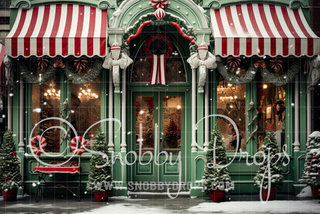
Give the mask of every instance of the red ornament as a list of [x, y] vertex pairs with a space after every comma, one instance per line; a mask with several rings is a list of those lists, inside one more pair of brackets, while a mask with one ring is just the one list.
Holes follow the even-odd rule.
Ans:
[[39, 69], [43, 72], [45, 71], [49, 63], [49, 59], [46, 55], [45, 57], [39, 58], [37, 60], [37, 64]]
[[7, 181], [9, 181], [9, 178], [7, 177], [4, 179]]
[[229, 66], [231, 71], [234, 72], [235, 72], [235, 71], [240, 65], [241, 61], [242, 60], [238, 57], [229, 56], [227, 59], [227, 63]]
[[13, 151], [13, 154], [11, 155], [15, 156], [16, 155], [16, 151]]
[[266, 131], [274, 131], [275, 133], [276, 129], [276, 126], [274, 124], [270, 124], [266, 127]]
[[270, 65], [272, 69], [274, 69], [275, 72], [279, 72], [279, 71], [282, 67], [283, 63], [282, 59], [279, 57], [274, 57], [276, 58], [271, 58], [270, 61]]
[[151, 0], [152, 6], [154, 9], [163, 8], [161, 9], [166, 8], [168, 7], [168, 3], [167, 0]]
[[154, 14], [158, 20], [162, 20], [160, 19], [164, 18], [165, 14], [165, 12], [162, 8], [158, 8], [155, 12]]
[[74, 61], [74, 65], [76, 68], [76, 73], [77, 73], [81, 74], [82, 72], [86, 67], [88, 63], [88, 61], [86, 57], [80, 57], [79, 59], [75, 59]]
[[57, 57], [53, 65], [55, 68], [59, 68], [57, 67], [64, 68], [65, 66], [65, 65], [62, 59], [63, 58]]

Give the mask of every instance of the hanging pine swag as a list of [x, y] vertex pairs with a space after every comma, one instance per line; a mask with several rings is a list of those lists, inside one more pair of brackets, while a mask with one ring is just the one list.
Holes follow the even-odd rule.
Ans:
[[83, 84], [91, 82], [95, 80], [100, 74], [102, 70], [102, 63], [103, 63], [102, 59], [92, 60], [91, 59], [92, 66], [88, 65], [89, 66], [85, 67], [83, 72], [80, 72], [84, 74], [82, 74], [75, 72], [78, 70], [74, 61], [74, 59], [70, 60], [67, 60], [67, 61], [65, 65], [64, 71], [68, 80], [71, 80], [73, 84]]
[[[19, 62], [17, 64], [18, 69], [21, 73], [21, 75], [26, 82], [34, 84], [41, 84], [47, 82], [57, 71], [58, 73], [58, 69], [52, 66], [54, 60], [49, 60], [48, 66], [44, 69], [40, 66], [39, 68], [38, 63], [35, 59], [30, 59], [30, 63], [27, 63], [25, 59], [21, 58], [18, 58]], [[29, 64], [30, 70], [26, 65]]]
[[[143, 16], [133, 25], [134, 26], [129, 27], [127, 31], [123, 36], [123, 44], [121, 45], [121, 49], [126, 50], [128, 50], [128, 45], [126, 42], [129, 37], [130, 36], [136, 34], [136, 33], [138, 29], [141, 25], [143, 23], [146, 21], [150, 21], [154, 22], [158, 20], [154, 14], [155, 13], [150, 13]], [[166, 21], [167, 23], [172, 22], [174, 22], [178, 24], [183, 32], [188, 36], [192, 36], [195, 40], [197, 38], [195, 33], [194, 32], [192, 27], [188, 27], [185, 22], [185, 21], [179, 18], [168, 13], [166, 13], [165, 17], [161, 20], [164, 24]]]
[[[66, 75], [67, 79], [72, 81], [73, 84], [83, 84], [94, 81], [100, 74], [102, 70], [102, 66], [103, 60], [99, 58], [95, 60], [89, 59], [86, 61], [89, 62], [87, 66], [75, 66], [77, 65], [74, 58], [62, 59], [58, 57], [53, 59], [49, 59], [48, 65], [44, 68], [38, 65], [40, 61], [39, 59], [35, 59], [33, 58], [29, 60], [29, 64], [25, 59], [19, 59], [18, 67], [19, 71], [21, 71], [22, 76], [26, 82], [34, 84], [41, 84], [46, 82], [59, 71], [63, 71]], [[81, 70], [81, 72], [78, 71]]]
[[[275, 60], [273, 58], [269, 58], [265, 60], [258, 58], [251, 58], [250, 62], [246, 60], [247, 67], [245, 68], [244, 62], [239, 63], [236, 68], [229, 63], [229, 65], [226, 59], [219, 59], [217, 62], [217, 68], [222, 77], [229, 83], [236, 85], [240, 85], [252, 81], [255, 77], [257, 71], [261, 70], [261, 76], [267, 83], [271, 83], [277, 86], [282, 86], [292, 81], [299, 72], [300, 68], [300, 61], [295, 59], [291, 61], [290, 66], [286, 66], [288, 65], [290, 60], [288, 59], [285, 60], [286, 63], [281, 64], [281, 67], [277, 69], [274, 69], [275, 66], [271, 63]], [[239, 68], [246, 70], [245, 74], [237, 75], [235, 71]], [[241, 59], [246, 59], [245, 57]]]

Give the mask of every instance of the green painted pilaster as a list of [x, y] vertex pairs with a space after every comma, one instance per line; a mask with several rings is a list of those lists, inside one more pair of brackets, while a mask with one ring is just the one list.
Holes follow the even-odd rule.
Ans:
[[[246, 84], [246, 107], [245, 112], [247, 112], [250, 106], [251, 99], [253, 102], [256, 109], [257, 107], [256, 105], [257, 101], [257, 85], [256, 81], [252, 81], [252, 82]], [[250, 155], [254, 155], [256, 153], [257, 149], [257, 141], [252, 139], [250, 139], [246, 146], [246, 150]], [[255, 111], [250, 111], [249, 114], [249, 118], [246, 116], [246, 139], [248, 139], [250, 135], [247, 129], [249, 121], [249, 119], [250, 118], [251, 119], [254, 117], [255, 113]], [[256, 127], [257, 122], [254, 123], [254, 124], [249, 127], [249, 130], [251, 134], [253, 131]], [[257, 135], [255, 135], [255, 140], [257, 137]]]
[[[185, 150], [185, 154], [187, 158], [187, 164], [186, 162], [187, 169], [186, 167], [187, 172], [191, 171], [192, 166], [191, 161], [191, 144], [192, 134], [190, 130], [192, 130], [192, 121], [190, 116], [188, 116], [192, 114], [192, 109], [190, 108], [191, 104], [191, 95], [190, 97], [191, 91], [189, 90], [187, 90], [185, 98], [186, 102], [185, 104], [186, 114], [185, 124], [186, 136], [185, 142], [186, 142]], [[190, 173], [186, 173], [186, 181], [191, 181], [191, 175]]]
[[299, 99], [300, 121], [300, 151], [304, 151], [306, 150], [307, 132], [307, 95], [306, 97], [307, 91], [307, 74], [305, 74], [302, 72], [300, 72], [300, 95]]
[[[100, 77], [100, 99], [101, 104], [100, 109], [101, 120], [104, 119], [108, 118], [107, 114], [109, 107], [109, 103], [107, 97], [108, 91], [107, 76], [108, 76], [106, 71], [104, 68], [103, 70]], [[108, 122], [102, 122], [101, 125], [102, 131], [105, 133], [107, 133]]]
[[19, 119], [20, 101], [19, 103], [20, 95], [19, 93], [20, 89], [20, 84], [19, 82], [15, 84], [15, 86], [16, 90], [13, 97], [12, 98], [12, 112], [13, 116], [12, 121], [12, 126], [13, 138], [16, 144], [16, 150], [18, 150], [19, 137], [20, 129], [19, 131], [19, 126], [20, 120]]
[[[210, 114], [217, 114], [217, 91], [218, 71], [213, 69], [214, 70], [210, 70], [209, 75], [210, 80], [209, 84], [210, 94]], [[211, 124], [210, 125], [210, 134], [212, 130], [217, 121], [217, 117], [211, 117], [210, 120]]]
[[[60, 92], [61, 90], [60, 99], [60, 112], [63, 108], [63, 103], [67, 98], [68, 100], [68, 108], [71, 108], [71, 85], [70, 81], [65, 80], [65, 76], [63, 72], [61, 72], [60, 75]], [[60, 142], [60, 151], [63, 152], [67, 145], [67, 140], [63, 140], [63, 142]], [[67, 130], [68, 130], [68, 128], [67, 124], [63, 124], [63, 126], [61, 121], [60, 124], [60, 125]], [[65, 110], [62, 114], [63, 117], [66, 117], [66, 112]], [[63, 155], [66, 155], [68, 152], [68, 150], [65, 151], [67, 152]], [[71, 116], [68, 121], [71, 122]], [[61, 132], [61, 135], [63, 135], [63, 132]]]
[[[204, 113], [204, 93], [198, 93], [198, 80], [197, 83], [197, 88], [196, 86], [197, 94], [197, 101], [196, 105], [197, 117], [196, 122], [198, 125], [196, 133], [197, 135], [197, 142], [200, 147], [203, 147], [204, 141], [204, 119], [203, 121]], [[197, 81], [199, 78], [199, 72], [197, 72]], [[199, 122], [197, 121], [202, 120], [201, 122], [198, 123]]]
[[29, 146], [28, 148], [29, 143], [29, 139], [31, 131], [33, 127], [32, 126], [32, 111], [33, 113], [32, 104], [32, 84], [28, 83], [26, 85], [25, 103], [26, 107], [25, 121], [26, 139], [25, 151], [26, 153], [30, 153], [31, 152]]
[[[114, 124], [114, 149], [115, 153], [120, 152], [121, 136], [121, 131], [120, 126], [116, 121]], [[121, 93], [114, 93], [114, 117], [115, 119], [119, 119], [121, 122]]]
[[293, 101], [294, 93], [294, 89], [293, 84], [295, 83], [289, 83], [285, 85], [286, 99], [286, 104], [285, 102], [286, 108], [286, 120], [285, 126], [286, 134], [285, 138], [286, 138], [287, 149], [287, 153], [290, 155], [292, 155], [292, 145], [294, 142], [294, 110], [292, 105]]

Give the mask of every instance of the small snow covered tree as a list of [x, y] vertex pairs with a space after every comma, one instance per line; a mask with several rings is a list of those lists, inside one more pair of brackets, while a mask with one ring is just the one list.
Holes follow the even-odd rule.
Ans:
[[313, 186], [320, 186], [320, 182], [318, 181], [314, 175], [318, 175], [320, 170], [320, 131], [316, 131], [309, 135], [308, 143], [307, 141], [306, 155], [302, 177], [299, 179], [299, 183], [304, 183]]
[[[262, 151], [265, 155], [265, 158], [261, 157], [260, 161], [263, 161], [261, 165], [259, 167], [255, 177], [254, 178], [254, 185], [256, 186], [265, 190], [269, 188], [275, 187], [276, 187], [277, 184], [281, 184], [283, 180], [283, 173], [282, 169], [281, 162], [279, 159], [279, 155], [280, 151], [276, 140], [274, 131], [270, 130], [271, 131], [267, 131], [262, 147]], [[269, 178], [271, 182], [271, 186], [269, 187], [268, 184]], [[269, 175], [269, 169], [270, 171], [270, 178]]]
[[[204, 174], [202, 178], [203, 182], [203, 192], [209, 193], [213, 191], [218, 189], [222, 191], [228, 192], [229, 190], [234, 189], [234, 185], [230, 178], [229, 173], [227, 167], [222, 167], [216, 166], [218, 165], [223, 166], [227, 164], [226, 149], [225, 143], [222, 138], [222, 135], [219, 128], [217, 124], [216, 124], [211, 134], [211, 140], [209, 144], [207, 153], [206, 154], [206, 165], [204, 170]], [[213, 156], [214, 151], [212, 150], [215, 149], [215, 159]], [[216, 143], [214, 148], [214, 143], [216, 137]]]
[[16, 153], [15, 143], [13, 139], [13, 135], [11, 131], [7, 130], [4, 135], [3, 138], [3, 142], [0, 147], [0, 189], [6, 191], [10, 189], [17, 189], [22, 186], [23, 183], [21, 175], [20, 167], [21, 163]]
[[[87, 184], [87, 190], [91, 190], [100, 192], [104, 192], [111, 189], [112, 176], [111, 173], [111, 160], [108, 160], [108, 163], [106, 164], [106, 158], [99, 154], [92, 154], [92, 156], [90, 160], [88, 181]], [[101, 127], [99, 127], [96, 132], [95, 139], [96, 140], [93, 147], [93, 151], [96, 151], [101, 152], [107, 154], [108, 150], [108, 147], [106, 141], [105, 133], [102, 132]], [[98, 168], [95, 166], [103, 166], [101, 165], [105, 165], [104, 167]]]

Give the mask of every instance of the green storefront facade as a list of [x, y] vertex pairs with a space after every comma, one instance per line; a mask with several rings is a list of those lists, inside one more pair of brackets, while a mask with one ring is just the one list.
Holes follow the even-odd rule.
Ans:
[[[54, 161], [77, 160], [70, 148], [70, 138], [62, 140], [63, 133], [52, 128], [50, 133], [43, 130], [53, 126], [67, 127], [65, 123], [55, 120], [40, 121], [51, 116], [68, 120], [81, 136], [88, 130], [86, 138], [89, 150], [94, 142], [94, 132], [99, 125], [94, 125], [91, 131], [87, 128], [100, 121], [102, 129], [106, 134], [110, 157], [114, 156], [112, 195], [129, 195], [128, 184], [135, 182], [181, 182], [187, 184], [190, 196], [204, 196], [201, 183], [205, 162], [205, 151], [210, 140], [211, 129], [217, 122], [226, 142], [230, 164], [228, 168], [235, 187], [230, 193], [258, 193], [259, 189], [252, 185], [258, 166], [254, 161], [258, 160], [260, 148], [267, 126], [272, 124], [277, 132], [277, 141], [282, 148], [281, 159], [285, 176], [281, 192], [296, 194], [305, 186], [297, 182], [302, 175], [307, 139], [311, 131], [310, 94], [311, 84], [310, 71], [304, 66], [309, 59], [311, 73], [320, 50], [319, 40], [306, 24], [309, 19], [308, 0], [261, 1], [257, 0], [205, 0], [201, 1], [183, 0], [157, 1], [142, 0], [62, 1], [12, 0], [10, 21], [13, 30], [6, 39], [7, 54], [12, 62], [14, 95], [8, 99], [8, 126], [13, 132], [18, 154], [21, 160], [24, 183], [23, 193], [33, 194], [38, 180], [33, 168], [38, 164], [31, 152], [28, 141], [36, 134], [43, 134], [48, 141], [47, 154], [41, 154], [40, 159], [46, 162]], [[83, 195], [89, 171], [90, 152], [84, 152], [81, 156], [81, 180]], [[239, 127], [241, 153], [237, 149], [232, 142], [232, 130], [227, 118], [212, 116], [217, 114], [227, 116]], [[78, 180], [78, 175], [68, 175], [57, 178], [71, 184]], [[80, 28], [67, 21], [72, 17], [85, 24]], [[44, 26], [42, 17], [53, 8], [55, 12], [48, 15], [48, 24]], [[163, 6], [165, 17], [161, 10], [155, 15], [157, 5]], [[54, 27], [57, 22], [57, 31], [48, 32], [49, 26]], [[20, 25], [20, 31], [26, 31], [24, 36], [16, 36]], [[51, 48], [51, 41], [55, 40], [55, 53]], [[84, 45], [87, 53], [82, 47], [78, 53], [77, 45]], [[24, 22], [19, 21], [23, 15], [26, 10]], [[91, 21], [92, 15], [96, 17], [95, 22]], [[62, 17], [57, 21], [57, 13]], [[255, 110], [249, 110], [252, 104]]]

